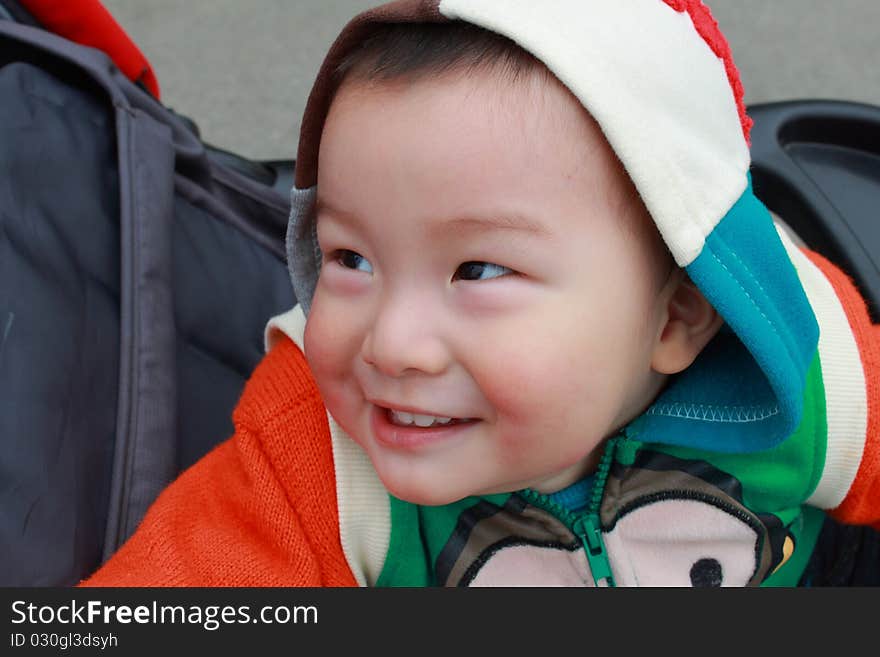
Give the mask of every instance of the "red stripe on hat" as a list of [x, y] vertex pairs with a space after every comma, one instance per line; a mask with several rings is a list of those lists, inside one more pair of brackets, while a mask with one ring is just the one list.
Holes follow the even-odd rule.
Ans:
[[711, 49], [716, 56], [723, 60], [728, 79], [734, 94], [744, 135], [746, 141], [750, 146], [750, 131], [754, 121], [747, 115], [744, 99], [744, 90], [739, 73], [734, 63], [732, 53], [727, 41], [708, 7], [703, 4], [701, 0], [662, 0], [669, 6], [677, 12], [686, 12], [690, 17], [698, 33]]

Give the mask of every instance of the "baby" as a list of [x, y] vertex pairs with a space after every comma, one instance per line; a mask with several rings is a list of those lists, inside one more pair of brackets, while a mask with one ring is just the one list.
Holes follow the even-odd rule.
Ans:
[[875, 419], [868, 411], [878, 344], [863, 303], [846, 277], [818, 255], [797, 250], [754, 196], [749, 182], [748, 121], [729, 49], [704, 5], [686, 0], [512, 2], [508, 0], [401, 0], [363, 14], [347, 26], [324, 61], [303, 120], [287, 246], [299, 306], [267, 326], [267, 355], [252, 377], [235, 412], [236, 434], [188, 471], [159, 498], [134, 536], [87, 585], [683, 585], [688, 586], [791, 585], [803, 580], [827, 512], [847, 523], [879, 523]]

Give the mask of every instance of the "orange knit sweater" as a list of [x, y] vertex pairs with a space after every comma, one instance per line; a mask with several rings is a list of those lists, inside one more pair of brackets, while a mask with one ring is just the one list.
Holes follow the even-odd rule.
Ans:
[[[330, 435], [325, 408], [301, 350], [286, 338], [280, 341], [256, 368], [233, 415], [236, 434], [193, 466], [159, 496], [133, 537], [93, 576], [82, 583], [86, 586], [344, 586], [357, 584], [341, 548]], [[859, 346], [865, 372], [869, 404], [868, 436], [857, 478], [844, 502], [830, 513], [843, 522], [880, 525], [880, 327], [871, 325], [865, 305], [849, 278], [820, 255], [807, 253], [830, 280], [843, 305]]]

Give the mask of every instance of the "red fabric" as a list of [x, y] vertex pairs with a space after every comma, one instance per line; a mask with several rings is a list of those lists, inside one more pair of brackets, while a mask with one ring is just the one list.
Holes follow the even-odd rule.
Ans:
[[48, 30], [77, 43], [99, 49], [109, 55], [119, 69], [132, 81], [140, 81], [155, 97], [159, 99], [159, 89], [156, 77], [148, 61], [127, 34], [98, 0], [21, 0], [22, 5]]
[[249, 380], [233, 416], [236, 433], [176, 479], [156, 500], [133, 537], [93, 576], [83, 582], [82, 586], [356, 586], [341, 547], [331, 441], [325, 408], [300, 348], [285, 338], [264, 358]]
[[718, 57], [723, 60], [727, 76], [734, 94], [746, 142], [750, 145], [750, 131], [754, 121], [747, 115], [744, 99], [744, 88], [738, 71], [733, 60], [732, 52], [727, 41], [708, 7], [703, 4], [701, 0], [663, 0], [675, 11], [688, 13], [695, 27], [700, 35]]
[[805, 250], [806, 254], [828, 279], [841, 302], [856, 340], [864, 372], [868, 410], [866, 440], [855, 480], [840, 506], [829, 513], [843, 523], [871, 525], [880, 530], [880, 326], [871, 323], [866, 304], [853, 283], [847, 275], [819, 254]]

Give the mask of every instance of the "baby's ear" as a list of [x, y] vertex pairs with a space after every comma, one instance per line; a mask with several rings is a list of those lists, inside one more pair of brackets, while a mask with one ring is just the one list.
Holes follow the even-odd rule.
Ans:
[[661, 294], [662, 301], [665, 305], [665, 321], [657, 339], [651, 364], [655, 371], [662, 374], [673, 374], [688, 368], [702, 350], [715, 335], [724, 321], [721, 317], [682, 269], [671, 277]]

